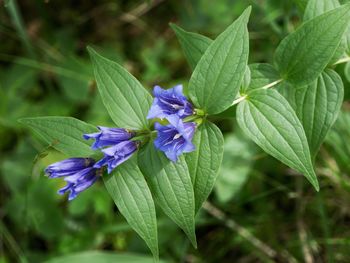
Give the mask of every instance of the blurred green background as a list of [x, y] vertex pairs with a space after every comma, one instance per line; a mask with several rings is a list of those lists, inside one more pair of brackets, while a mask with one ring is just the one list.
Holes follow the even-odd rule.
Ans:
[[[104, 55], [122, 64], [150, 91], [155, 83], [167, 88], [179, 83], [186, 85], [191, 73], [174, 33], [167, 24], [172, 21], [187, 30], [201, 33], [214, 38], [230, 24], [250, 4], [253, 8], [249, 24], [250, 38], [250, 62], [272, 62], [273, 53], [280, 40], [300, 24], [306, 0], [201, 0], [97, 1], [77, 0], [73, 1], [61, 0], [9, 0], [0, 2], [0, 234], [0, 263], [15, 262], [130, 262], [153, 262], [147, 247], [121, 216], [101, 182], [83, 193], [71, 203], [55, 193], [62, 185], [61, 180], [48, 180], [42, 171], [49, 163], [65, 158], [16, 121], [22, 117], [52, 115], [73, 116], [96, 125], [113, 126], [102, 104], [95, 85], [86, 46], [91, 45]], [[193, 249], [184, 234], [158, 209], [161, 258], [166, 262], [350, 262], [350, 116], [349, 110], [350, 65], [339, 65], [337, 69], [344, 81], [346, 96], [341, 115], [318, 155], [316, 166], [321, 186], [321, 192], [317, 194], [304, 178], [264, 153], [242, 135], [233, 118], [215, 120], [225, 134], [225, 151], [223, 163], [214, 191], [197, 218], [198, 250]], [[66, 256], [85, 251], [84, 256]]]

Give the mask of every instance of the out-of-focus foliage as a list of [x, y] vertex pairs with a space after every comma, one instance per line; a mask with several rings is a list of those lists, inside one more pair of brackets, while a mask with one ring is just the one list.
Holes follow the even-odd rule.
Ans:
[[[55, 193], [61, 186], [60, 180], [48, 180], [42, 172], [46, 166], [65, 157], [48, 147], [38, 138], [33, 136], [16, 121], [22, 117], [48, 115], [74, 116], [94, 124], [109, 126], [112, 122], [106, 113], [93, 81], [92, 68], [86, 49], [87, 45], [98, 46], [100, 53], [122, 64], [150, 90], [155, 83], [167, 87], [180, 83], [187, 85], [191, 70], [168, 23], [173, 22], [190, 31], [196, 31], [211, 37], [221, 32], [250, 4], [253, 9], [248, 27], [250, 34], [250, 63], [273, 63], [273, 53], [282, 38], [301, 24], [307, 0], [264, 0], [254, 1], [234, 0], [213, 1], [207, 0], [185, 1], [160, 0], [144, 1], [38, 1], [9, 1], [0, 1], [5, 7], [0, 9], [0, 236], [0, 262], [62, 262], [70, 262], [68, 258], [58, 259], [67, 255], [74, 262], [82, 262], [74, 253], [94, 250], [114, 252], [93, 262], [110, 262], [117, 257], [124, 257], [122, 262], [148, 262], [132, 254], [148, 254], [148, 248], [120, 215], [102, 183], [97, 184], [70, 203]], [[197, 216], [197, 232], [198, 250], [193, 249], [178, 227], [158, 210], [158, 227], [161, 258], [170, 262], [272, 262], [269, 258], [237, 229], [226, 228], [228, 218], [233, 220], [252, 235], [274, 249], [278, 256], [287, 253], [288, 260], [304, 261], [311, 258], [312, 262], [350, 262], [350, 232], [348, 225], [350, 214], [350, 138], [349, 95], [350, 81], [349, 64], [335, 67], [345, 83], [345, 101], [342, 112], [315, 161], [321, 192], [317, 195], [304, 179], [259, 150], [239, 132], [236, 124], [219, 116], [214, 120], [225, 134], [225, 148], [224, 159], [215, 189], [208, 200], [227, 215], [224, 223], [202, 209]], [[86, 254], [91, 260], [100, 253]], [[131, 256], [118, 254], [127, 251]]]

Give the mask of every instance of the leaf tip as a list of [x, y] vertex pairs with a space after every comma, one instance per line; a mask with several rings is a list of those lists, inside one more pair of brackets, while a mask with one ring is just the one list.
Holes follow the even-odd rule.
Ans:
[[176, 29], [177, 27], [177, 25], [175, 23], [169, 22], [169, 26], [173, 29]]
[[192, 242], [193, 247], [196, 249], [198, 248], [197, 242], [198, 241], [194, 240], [195, 243]]
[[87, 48], [85, 49], [87, 49], [89, 53], [91, 53], [95, 52], [93, 48], [89, 45], [85, 47]]
[[23, 118], [17, 119], [17, 122], [23, 125], [28, 126], [28, 124], [29, 120], [33, 119], [29, 117], [25, 117]]
[[197, 248], [198, 247], [195, 233], [191, 234], [193, 235], [188, 235], [188, 239], [189, 238], [192, 245], [196, 250]]
[[242, 17], [249, 18], [252, 10], [252, 6], [250, 5], [243, 11], [242, 16]]
[[99, 56], [99, 55], [96, 51], [95, 49], [90, 46], [88, 46], [86, 47], [92, 61], [94, 61], [97, 56]]
[[319, 184], [317, 180], [313, 185], [316, 191], [319, 192], [320, 190]]
[[153, 262], [157, 263], [160, 262], [159, 253], [158, 247], [155, 251], [152, 251], [153, 257]]
[[169, 25], [170, 27], [175, 33], [177, 35], [182, 32], [184, 32], [184, 30], [182, 28], [175, 24], [170, 22]]
[[321, 191], [320, 190], [320, 187], [315, 173], [312, 174], [314, 175], [310, 178], [309, 179], [310, 182], [317, 192]]
[[25, 123], [26, 118], [21, 118], [16, 120], [18, 121], [17, 122], [22, 124], [26, 124]]

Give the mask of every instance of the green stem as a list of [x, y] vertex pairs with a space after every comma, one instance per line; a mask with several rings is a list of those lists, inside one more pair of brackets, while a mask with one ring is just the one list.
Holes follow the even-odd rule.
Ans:
[[233, 106], [239, 103], [247, 98], [247, 95], [244, 95], [240, 97], [236, 99], [235, 99], [231, 105], [232, 106]]
[[21, 39], [23, 44], [27, 50], [27, 51], [31, 58], [36, 58], [33, 48], [31, 44], [23, 22], [22, 17], [20, 13], [17, 5], [16, 0], [10, 0], [6, 6], [8, 10], [9, 14], [18, 33]]
[[[273, 87], [277, 85], [278, 84], [284, 80], [282, 79], [278, 79], [280, 80], [277, 80], [262, 87], [257, 89], [254, 90], [257, 90], [268, 89]], [[233, 106], [239, 103], [247, 98], [249, 96], [246, 94], [236, 99], [232, 102], [231, 106]]]
[[345, 57], [339, 60], [332, 65], [335, 66], [339, 64], [350, 62], [350, 56], [346, 56], [348, 57]]
[[2, 235], [7, 242], [9, 246], [16, 255], [18, 257], [19, 261], [20, 262], [24, 263], [28, 263], [28, 261], [25, 256], [22, 250], [6, 226], [1, 220], [0, 223], [0, 237], [2, 237]]
[[260, 88], [258, 89], [268, 89], [275, 86], [284, 80], [282, 79], [278, 79], [280, 80], [277, 80]]
[[[260, 88], [254, 90], [259, 90], [272, 88], [278, 84], [283, 81], [283, 79], [279, 79]], [[335, 64], [334, 62], [333, 66], [344, 63], [350, 62], [350, 57], [348, 56], [338, 60]], [[247, 98], [247, 95], [244, 95], [236, 99], [232, 102], [231, 106], [233, 106], [241, 102]]]

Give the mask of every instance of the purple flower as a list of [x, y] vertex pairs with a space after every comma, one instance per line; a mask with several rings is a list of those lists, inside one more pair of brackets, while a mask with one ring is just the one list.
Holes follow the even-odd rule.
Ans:
[[138, 146], [138, 142], [136, 141], [131, 141], [127, 140], [129, 141], [124, 141], [120, 142], [117, 144], [108, 148], [103, 149], [102, 152], [104, 153], [104, 157], [100, 160], [93, 166], [96, 168], [100, 168], [103, 166], [107, 165], [108, 167], [108, 173], [111, 173], [113, 169], [114, 169], [119, 165], [129, 159], [136, 150], [137, 150]]
[[[138, 142], [129, 140], [136, 135], [135, 133], [121, 128], [116, 128], [98, 127], [101, 131], [97, 133], [88, 134], [84, 134], [84, 138], [88, 139], [92, 138], [96, 140], [92, 146], [92, 149], [96, 149], [105, 148], [101, 150], [104, 154], [104, 157], [95, 164], [93, 168], [102, 168], [103, 166], [107, 166], [108, 174], [119, 165], [131, 157], [133, 153], [137, 150]], [[110, 146], [107, 148], [103, 147]]]
[[93, 167], [95, 163], [94, 159], [88, 158], [70, 158], [50, 165], [45, 169], [45, 173], [51, 178], [65, 177], [64, 179], [68, 184], [57, 192], [62, 195], [67, 192], [71, 192], [69, 194], [68, 200], [72, 200], [81, 192], [93, 185], [99, 177], [99, 170]]
[[184, 118], [193, 114], [193, 107], [192, 105], [183, 94], [182, 88], [183, 89], [182, 85], [178, 85], [170, 89], [165, 90], [158, 86], [155, 86], [153, 92], [154, 97], [153, 103], [150, 109], [147, 117], [148, 119], [157, 118], [165, 118], [172, 115], [176, 115], [180, 117], [180, 118]]
[[179, 155], [193, 151], [195, 147], [192, 142], [192, 139], [196, 128], [196, 124], [192, 122], [183, 122], [178, 116], [174, 115], [167, 118], [170, 124], [165, 126], [160, 125], [159, 123], [155, 123], [155, 128], [158, 132], [156, 140], [154, 142], [155, 147], [160, 150], [164, 152], [165, 154], [171, 161], [176, 162]]
[[85, 134], [83, 135], [84, 139], [88, 140], [89, 139], [95, 139], [95, 141], [91, 148], [93, 149], [97, 149], [116, 144], [122, 141], [128, 140], [133, 137], [133, 133], [125, 129], [119, 128], [110, 128], [106, 127], [98, 126], [98, 128], [100, 132], [89, 134]]

